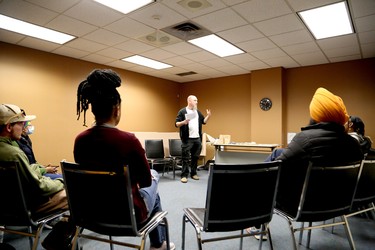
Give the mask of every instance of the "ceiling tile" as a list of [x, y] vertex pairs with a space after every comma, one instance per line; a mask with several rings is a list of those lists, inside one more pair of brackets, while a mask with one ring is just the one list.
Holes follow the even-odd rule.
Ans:
[[265, 20], [270, 19], [292, 13], [291, 9], [287, 5], [286, 1], [278, 0], [254, 0], [250, 1], [245, 1], [244, 3], [233, 6], [233, 9], [237, 12], [243, 17], [251, 23], [257, 22]]
[[255, 23], [254, 24], [255, 27], [259, 29], [262, 33], [268, 36], [276, 35], [284, 33], [298, 30], [302, 30], [304, 27], [301, 22], [297, 17], [295, 14], [291, 14], [271, 19]]
[[[0, 0], [0, 13], [78, 37], [63, 45], [53, 43], [0, 29], [0, 41], [49, 52], [69, 57], [133, 71], [178, 82], [185, 82], [231, 75], [241, 74], [255, 70], [276, 67], [298, 67], [375, 57], [375, 0], [347, 0], [350, 7], [356, 33], [348, 35], [316, 41], [299, 18], [296, 12], [337, 2], [339, 0], [316, 0], [312, 1], [290, 0], [205, 0], [209, 4], [204, 8], [183, 7], [178, 0], [160, 0], [126, 15], [91, 0]], [[214, 33], [248, 53], [221, 58], [187, 42], [167, 34], [170, 42], [159, 42], [158, 34], [167, 27], [174, 27], [183, 22], [193, 22], [202, 28]], [[175, 66], [167, 70], [156, 70], [119, 60], [131, 55], [141, 55]], [[195, 75], [180, 77], [173, 73], [195, 71]], [[184, 0], [186, 4], [202, 0]], [[188, 30], [189, 34], [193, 37], [195, 30]], [[152, 43], [153, 35], [157, 40]]]
[[230, 29], [245, 25], [248, 23], [243, 19], [243, 18], [236, 14], [233, 10], [229, 9], [224, 9], [215, 12], [198, 17], [193, 19], [193, 21], [199, 24], [204, 26], [207, 29], [213, 32], [216, 32]]

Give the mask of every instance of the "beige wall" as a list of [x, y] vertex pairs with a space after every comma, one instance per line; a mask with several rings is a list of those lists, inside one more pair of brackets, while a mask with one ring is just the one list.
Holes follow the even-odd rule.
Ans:
[[[343, 98], [350, 113], [362, 117], [366, 124], [366, 133], [375, 139], [375, 58], [362, 60], [290, 69], [275, 68], [257, 71], [243, 75], [204, 80], [187, 83], [177, 83], [120, 69], [114, 69], [122, 76], [123, 84], [119, 90], [123, 100], [122, 111], [122, 118], [119, 128], [129, 131], [150, 132], [174, 132], [179, 131], [173, 126], [178, 109], [186, 105], [186, 97], [190, 94], [197, 95], [199, 103], [199, 108], [205, 115], [205, 109], [210, 108], [213, 114], [208, 124], [204, 126], [204, 132], [218, 138], [219, 134], [230, 134], [233, 141], [255, 141], [259, 143], [285, 143], [286, 132], [297, 132], [309, 121], [308, 106], [315, 89], [320, 86], [325, 87]], [[76, 88], [92, 69], [107, 67], [100, 65], [0, 42], [0, 103], [13, 103], [25, 109], [27, 113], [39, 116], [34, 123], [36, 129], [32, 137], [37, 158], [41, 163], [57, 163], [62, 159], [73, 160], [72, 150], [75, 136], [86, 128], [82, 126], [84, 120], [76, 121]], [[274, 106], [269, 112], [260, 111], [258, 101], [267, 94], [273, 100]], [[88, 125], [93, 121], [91, 112], [87, 112]]]
[[[73, 160], [73, 144], [75, 136], [87, 127], [83, 127], [83, 113], [77, 122], [76, 109], [76, 93], [78, 85], [94, 68], [102, 68], [104, 66], [12, 45], [0, 43], [0, 102], [16, 104], [22, 108], [29, 114], [34, 114], [38, 117], [33, 123], [35, 127], [35, 132], [31, 137], [37, 160], [42, 163], [51, 163], [56, 164], [62, 159]], [[114, 69], [122, 76], [122, 85], [119, 89], [122, 99], [122, 118], [118, 128], [130, 131], [150, 131], [165, 132], [174, 131], [174, 120], [179, 106], [178, 93], [179, 85], [173, 82], [119, 69]], [[87, 124], [89, 125], [94, 121], [90, 110], [87, 114]]]

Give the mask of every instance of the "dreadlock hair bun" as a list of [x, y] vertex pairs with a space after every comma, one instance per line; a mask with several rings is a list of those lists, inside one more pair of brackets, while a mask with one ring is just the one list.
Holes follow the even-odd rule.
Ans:
[[110, 69], [94, 69], [88, 76], [86, 80], [82, 81], [79, 85], [77, 92], [77, 121], [80, 117], [80, 114], [83, 110], [84, 114], [84, 126], [86, 126], [86, 111], [91, 103], [92, 111], [96, 118], [105, 119], [109, 117], [111, 113], [113, 106], [117, 105], [121, 103], [121, 99], [119, 94], [116, 88], [121, 86], [121, 79], [119, 75], [114, 71]]
[[121, 86], [121, 80], [118, 74], [112, 70], [110, 69], [105, 69], [99, 70], [101, 69], [96, 69], [91, 72], [87, 78], [87, 80], [93, 88], [101, 89], [116, 88]]

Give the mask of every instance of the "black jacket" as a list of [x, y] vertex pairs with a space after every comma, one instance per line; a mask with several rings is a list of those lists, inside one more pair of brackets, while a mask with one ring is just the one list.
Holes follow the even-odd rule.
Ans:
[[[180, 127], [180, 137], [182, 141], [182, 142], [186, 143], [189, 137], [189, 129], [188, 125], [184, 125]], [[187, 114], [186, 107], [181, 109], [180, 109], [177, 115], [175, 122], [175, 126], [177, 127], [176, 123], [179, 122], [184, 121], [185, 119], [185, 115]], [[202, 113], [198, 110], [197, 110], [199, 118], [199, 133], [201, 141], [202, 141], [202, 124], [206, 124], [204, 122], [204, 117]]]
[[[297, 134], [277, 159], [282, 160], [282, 164], [276, 202], [276, 207], [280, 208], [285, 211], [287, 211], [291, 214], [295, 214], [298, 207], [298, 202], [301, 194], [304, 181], [309, 161], [324, 166], [335, 165], [357, 161], [363, 159], [364, 155], [357, 140], [345, 132], [344, 126], [334, 123], [319, 123], [302, 128], [301, 132]], [[335, 180], [331, 180], [333, 185]]]

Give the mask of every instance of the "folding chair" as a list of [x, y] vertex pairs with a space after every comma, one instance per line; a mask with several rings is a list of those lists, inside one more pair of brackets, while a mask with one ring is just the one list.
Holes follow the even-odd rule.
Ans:
[[375, 206], [374, 204], [375, 200], [375, 160], [366, 160], [366, 158], [363, 162], [363, 166], [361, 174], [353, 202], [352, 208], [350, 213], [345, 215], [346, 218], [360, 214], [366, 213], [368, 212], [372, 212], [371, 216], [374, 218]]
[[168, 172], [173, 163], [171, 158], [165, 157], [163, 140], [161, 139], [148, 139], [146, 140], [145, 141], [145, 149], [147, 160], [149, 161], [151, 169], [152, 167], [153, 169], [155, 165], [163, 165], [163, 170], [162, 174], [164, 177], [164, 174], [167, 167], [167, 172]]
[[[80, 164], [62, 161], [61, 166], [65, 182], [71, 217], [72, 221], [77, 227], [73, 240], [72, 250], [76, 248], [78, 238], [86, 238], [92, 240], [109, 243], [113, 250], [113, 244], [144, 250], [148, 234], [160, 224], [165, 226], [167, 246], [169, 249], [169, 239], [168, 224], [166, 216], [168, 211], [158, 212], [143, 225], [137, 225], [134, 208], [129, 175], [129, 171], [127, 167], [121, 168], [116, 172], [112, 170], [108, 171], [105, 167], [80, 165]], [[113, 240], [111, 236], [120, 236], [141, 237], [141, 244], [134, 244], [117, 240]], [[83, 233], [85, 229], [89, 230], [97, 234], [96, 235]], [[109, 236], [109, 239], [102, 236]]]
[[178, 164], [182, 164], [182, 149], [181, 147], [182, 143], [181, 139], [169, 139], [169, 156], [172, 160], [173, 161], [172, 163], [173, 179], [175, 179], [175, 171], [178, 167]]
[[[240, 249], [242, 249], [243, 242], [243, 238], [260, 234], [259, 249], [262, 249], [262, 239], [263, 235], [268, 235], [270, 247], [273, 249], [271, 236], [269, 227], [269, 223], [272, 219], [278, 183], [280, 161], [248, 164], [214, 164], [210, 167], [206, 199], [206, 203], [204, 208], [184, 208], [182, 228], [182, 249], [185, 250], [185, 224], [188, 222], [195, 228], [198, 245], [198, 249], [202, 250], [202, 244], [210, 242], [240, 238]], [[203, 233], [208, 234], [215, 232], [233, 232], [229, 235], [217, 236], [209, 236], [205, 239], [201, 238]], [[261, 230], [257, 233], [244, 233], [244, 229], [260, 225]], [[249, 189], [249, 185], [257, 187], [254, 193]], [[234, 235], [233, 231], [240, 231]]]
[[[0, 188], [1, 192], [0, 219], [0, 230], [6, 233], [27, 236], [29, 237], [30, 249], [36, 250], [39, 244], [40, 237], [46, 223], [63, 215], [69, 211], [67, 210], [58, 210], [54, 211], [49, 214], [42, 217], [36, 217], [36, 215], [32, 214], [27, 201], [31, 199], [25, 191], [25, 187], [22, 183], [22, 179], [19, 168], [19, 162], [10, 162], [2, 161], [0, 164]], [[15, 227], [21, 227], [18, 231]]]
[[[315, 165], [309, 161], [303, 180], [302, 190], [294, 184], [293, 180], [290, 176], [295, 172], [299, 170], [293, 168], [288, 170], [288, 166], [282, 166], [278, 195], [276, 204], [275, 213], [282, 217], [288, 222], [293, 242], [293, 250], [298, 248], [295, 236], [295, 232], [300, 232], [299, 243], [302, 245], [303, 231], [308, 230], [308, 234], [306, 247], [310, 248], [311, 230], [313, 229], [330, 227], [343, 224], [351, 249], [355, 249], [353, 238], [345, 215], [350, 211], [356, 189], [362, 166], [362, 161], [334, 166], [321, 166]], [[336, 218], [340, 217], [341, 221], [333, 221], [331, 224], [324, 221]], [[301, 222], [301, 226], [295, 226], [296, 222]], [[287, 197], [292, 197], [286, 203]], [[303, 223], [308, 222], [307, 228]]]

